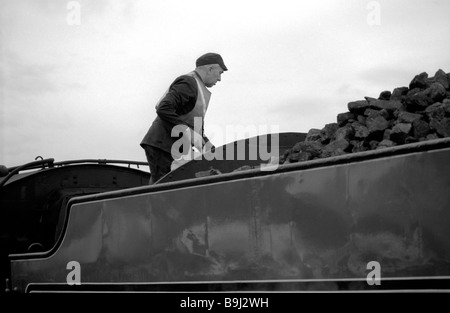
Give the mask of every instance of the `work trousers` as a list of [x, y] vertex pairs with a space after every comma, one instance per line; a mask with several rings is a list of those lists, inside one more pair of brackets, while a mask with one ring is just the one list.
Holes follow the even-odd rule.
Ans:
[[149, 163], [151, 178], [150, 176], [149, 184], [153, 184], [165, 175], [171, 171], [171, 165], [173, 161], [172, 155], [165, 151], [150, 145], [143, 145], [148, 163]]

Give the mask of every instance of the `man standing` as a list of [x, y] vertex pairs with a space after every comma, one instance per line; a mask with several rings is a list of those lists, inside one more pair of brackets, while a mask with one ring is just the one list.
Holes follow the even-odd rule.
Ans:
[[[219, 81], [221, 81], [221, 74], [228, 70], [223, 61], [222, 57], [216, 53], [207, 53], [196, 59], [196, 67], [194, 71], [176, 78], [156, 105], [156, 110], [157, 116], [146, 134], [139, 145], [144, 149], [150, 168], [151, 175], [150, 184], [154, 183], [170, 171], [173, 160], [188, 152], [172, 148], [175, 142], [181, 138], [183, 140], [188, 143], [189, 147], [194, 147], [200, 152], [202, 152], [204, 145], [210, 142], [203, 132], [203, 123], [206, 111], [208, 107], [211, 93], [207, 88], [214, 86]], [[175, 131], [172, 137], [172, 131], [175, 127]]]

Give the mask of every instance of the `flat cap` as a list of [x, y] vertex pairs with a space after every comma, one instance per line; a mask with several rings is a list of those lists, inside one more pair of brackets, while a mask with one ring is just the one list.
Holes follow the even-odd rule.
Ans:
[[206, 53], [198, 58], [196, 61], [196, 65], [197, 67], [199, 66], [213, 64], [217, 64], [225, 71], [227, 71], [228, 70], [224, 63], [223, 59], [222, 58], [219, 54], [215, 53]]

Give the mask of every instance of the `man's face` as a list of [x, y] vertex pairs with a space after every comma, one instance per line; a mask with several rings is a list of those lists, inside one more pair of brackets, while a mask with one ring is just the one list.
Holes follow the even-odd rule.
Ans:
[[214, 64], [214, 65], [209, 66], [208, 69], [205, 79], [205, 83], [204, 81], [206, 87], [211, 87], [215, 85], [218, 81], [221, 81], [221, 75], [224, 71], [223, 70], [218, 64]]

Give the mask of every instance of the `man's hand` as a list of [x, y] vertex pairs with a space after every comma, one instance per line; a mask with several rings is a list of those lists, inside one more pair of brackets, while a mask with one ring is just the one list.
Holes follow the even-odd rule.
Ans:
[[205, 143], [203, 149], [206, 152], [210, 152], [208, 151], [214, 152], [215, 150], [215, 146], [210, 142], [212, 141], [208, 141], [206, 142]]
[[204, 140], [202, 136], [190, 128], [187, 128], [183, 135], [190, 144], [190, 145], [194, 147], [200, 152], [202, 152], [203, 147], [204, 143]]

